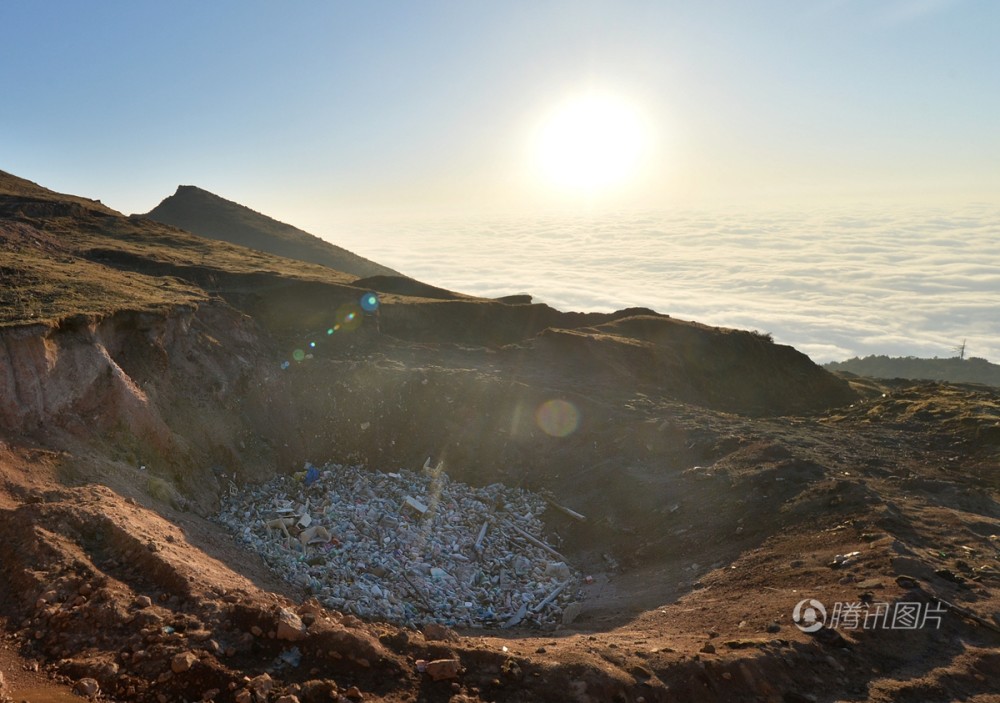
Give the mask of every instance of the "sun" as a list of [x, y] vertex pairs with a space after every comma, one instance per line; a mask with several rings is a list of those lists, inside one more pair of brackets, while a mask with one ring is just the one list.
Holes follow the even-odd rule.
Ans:
[[599, 195], [625, 186], [635, 175], [648, 147], [648, 134], [640, 112], [628, 102], [615, 96], [593, 93], [571, 99], [554, 108], [542, 121], [536, 133], [533, 148], [536, 171], [545, 183], [559, 190], [578, 195]]

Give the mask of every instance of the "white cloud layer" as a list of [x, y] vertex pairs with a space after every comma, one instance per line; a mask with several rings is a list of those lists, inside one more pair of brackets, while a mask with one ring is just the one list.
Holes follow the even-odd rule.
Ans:
[[873, 354], [949, 357], [964, 339], [969, 354], [1000, 362], [1000, 208], [990, 205], [971, 205], [955, 209], [749, 214], [663, 213], [622, 216], [431, 222], [340, 227], [337, 243], [428, 283], [463, 292], [490, 297], [526, 292], [559, 309], [605, 311], [643, 305], [673, 316], [716, 325], [761, 330], [823, 362]]

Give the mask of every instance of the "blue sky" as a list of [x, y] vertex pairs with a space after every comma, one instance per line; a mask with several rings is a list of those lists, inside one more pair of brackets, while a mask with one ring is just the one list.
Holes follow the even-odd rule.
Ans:
[[595, 203], [562, 200], [529, 177], [530, 136], [544, 113], [559, 101], [593, 88], [622, 97], [641, 111], [650, 128], [643, 173], [627, 190], [597, 204], [615, 208], [735, 205], [795, 206], [805, 203], [996, 201], [1000, 186], [1000, 4], [989, 0], [900, 0], [688, 1], [588, 0], [365, 2], [52, 2], [0, 3], [0, 80], [5, 89], [0, 116], [0, 168], [59, 190], [95, 197], [124, 212], [147, 211], [181, 183], [198, 185], [318, 233], [345, 213], [523, 212]]

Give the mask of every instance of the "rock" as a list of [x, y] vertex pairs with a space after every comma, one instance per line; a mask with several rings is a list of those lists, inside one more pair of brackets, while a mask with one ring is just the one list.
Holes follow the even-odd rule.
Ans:
[[234, 699], [235, 703], [252, 703], [252, 692], [248, 689], [243, 689], [235, 694]]
[[447, 627], [436, 623], [427, 623], [421, 629], [426, 641], [457, 641], [461, 638], [454, 631]]
[[290, 695], [283, 695], [277, 699], [276, 703], [299, 703], [299, 699], [297, 696], [288, 694]]
[[249, 685], [253, 691], [262, 696], [266, 696], [273, 688], [273, 681], [269, 674], [264, 673], [250, 680]]
[[640, 664], [636, 664], [629, 668], [629, 673], [637, 679], [651, 679], [654, 673], [648, 668]]
[[767, 633], [775, 633], [780, 632], [781, 628], [780, 624], [777, 622], [771, 622], [766, 628]]
[[966, 579], [950, 570], [942, 568], [935, 570], [934, 574], [945, 580], [959, 584], [965, 584]]
[[571, 578], [571, 569], [563, 562], [550, 562], [547, 563], [543, 573], [547, 578], [551, 578], [559, 581], [563, 581]]
[[810, 634], [819, 642], [827, 646], [845, 648], [849, 647], [850, 645], [839, 632], [834, 629], [824, 627], [817, 631]]
[[574, 601], [566, 606], [563, 610], [562, 615], [562, 624], [567, 626], [570, 625], [579, 617], [583, 610], [583, 605], [578, 601]]
[[79, 680], [78, 680], [74, 686], [74, 690], [77, 694], [89, 698], [93, 698], [97, 696], [100, 690], [99, 682], [92, 678], [84, 678]]
[[892, 568], [894, 573], [901, 576], [909, 576], [924, 580], [928, 580], [934, 577], [934, 570], [930, 565], [916, 558], [905, 556], [899, 556], [892, 559]]
[[363, 695], [357, 686], [352, 686], [343, 694], [348, 698], [354, 700], [361, 700], [363, 697]]
[[279, 612], [276, 631], [276, 636], [278, 640], [293, 641], [300, 641], [306, 637], [306, 627], [298, 615], [288, 609], [282, 608]]
[[320, 617], [323, 613], [323, 606], [314, 598], [310, 598], [310, 599], [302, 603], [297, 610], [298, 614], [302, 616], [312, 615], [314, 617]]
[[706, 643], [700, 650], [700, 652], [708, 654], [715, 654], [716, 650], [715, 646], [711, 643]]
[[434, 681], [454, 679], [458, 678], [461, 665], [459, 659], [441, 659], [427, 662], [425, 667], [425, 671]]
[[193, 652], [187, 651], [176, 654], [171, 661], [171, 670], [176, 674], [184, 673], [192, 668], [194, 664], [198, 661], [198, 657]]
[[138, 609], [144, 609], [148, 608], [152, 606], [152, 601], [150, 597], [143, 595], [141, 595], [136, 598], [134, 602], [134, 606]]
[[726, 640], [725, 645], [731, 649], [744, 649], [756, 647], [761, 645], [764, 643], [760, 640], [748, 639], [736, 639], [732, 640]]

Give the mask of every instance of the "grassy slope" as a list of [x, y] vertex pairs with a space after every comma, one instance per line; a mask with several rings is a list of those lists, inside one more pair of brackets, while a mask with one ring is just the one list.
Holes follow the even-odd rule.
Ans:
[[179, 186], [175, 195], [169, 197], [144, 216], [155, 221], [176, 226], [205, 237], [228, 242], [290, 258], [322, 265], [359, 276], [398, 275], [396, 271], [371, 261], [288, 224], [276, 220], [237, 203], [225, 199], [194, 186]]
[[140, 218], [129, 218], [90, 199], [56, 193], [0, 170], [0, 326], [34, 323], [53, 324], [61, 318], [78, 314], [105, 315], [122, 309], [148, 311], [196, 303], [209, 297], [207, 291], [175, 276], [196, 269], [207, 275], [217, 272], [229, 275], [256, 274], [336, 285], [348, 285], [357, 277], [326, 267], [292, 260], [218, 241], [205, 239], [167, 225]]
[[894, 358], [874, 355], [862, 358], [855, 358], [840, 362], [832, 362], [825, 365], [829, 371], [843, 371], [862, 376], [887, 379], [902, 378], [921, 380], [936, 380], [957, 383], [979, 383], [1000, 387], [1000, 365], [993, 364], [984, 359], [974, 357], [963, 359], [958, 357], [933, 359], [910, 357]]

